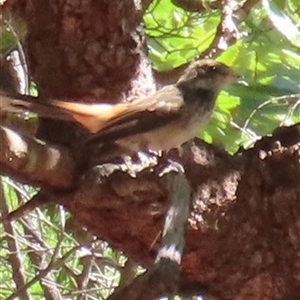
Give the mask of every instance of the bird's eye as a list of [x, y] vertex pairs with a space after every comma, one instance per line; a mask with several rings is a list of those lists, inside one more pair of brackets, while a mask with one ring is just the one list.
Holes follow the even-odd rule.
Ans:
[[209, 66], [207, 70], [212, 72], [216, 71], [216, 66]]

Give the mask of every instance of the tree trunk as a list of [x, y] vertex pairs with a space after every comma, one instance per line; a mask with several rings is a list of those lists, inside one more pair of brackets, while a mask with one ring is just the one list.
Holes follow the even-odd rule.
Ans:
[[[216, 299], [298, 299], [300, 292], [300, 261], [299, 257], [300, 245], [299, 223], [300, 207], [300, 125], [276, 131], [273, 137], [266, 137], [252, 149], [231, 156], [224, 151], [196, 140], [193, 146], [186, 145], [181, 158], [175, 149], [167, 156], [183, 164], [194, 193], [192, 210], [190, 215], [183, 258], [179, 293], [186, 295], [200, 294], [205, 290], [208, 296], [213, 294]], [[143, 42], [138, 32], [142, 12], [137, 9], [132, 0], [114, 1], [109, 0], [93, 1], [32, 0], [25, 3], [20, 0], [10, 0], [5, 7], [24, 19], [28, 27], [27, 51], [32, 79], [37, 83], [40, 93], [43, 97], [92, 102], [118, 102], [146, 95], [155, 90], [155, 86], [149, 65], [143, 54]], [[100, 238], [107, 241], [115, 248], [123, 251], [126, 255], [145, 267], [151, 266], [158, 250], [164, 217], [168, 206], [168, 193], [165, 176], [157, 176], [170, 164], [166, 158], [147, 158], [142, 162], [136, 158], [131, 165], [119, 164], [108, 164], [89, 171], [78, 182], [74, 179], [78, 175], [73, 167], [58, 165], [56, 171], [67, 170], [68, 176], [61, 175], [59, 182], [40, 174], [38, 179], [31, 179], [29, 172], [8, 162], [6, 151], [12, 151], [4, 142], [2, 147], [1, 170], [21, 181], [35, 183], [47, 188], [42, 201], [52, 201], [64, 205], [73, 215], [75, 219]], [[68, 140], [69, 128], [64, 135], [58, 126], [53, 136], [62, 135]], [[42, 125], [54, 133], [48, 122]], [[61, 160], [69, 155], [62, 153]]]

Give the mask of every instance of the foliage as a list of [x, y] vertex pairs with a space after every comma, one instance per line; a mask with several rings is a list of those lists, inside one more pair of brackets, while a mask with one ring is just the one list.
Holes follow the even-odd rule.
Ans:
[[[127, 260], [120, 253], [110, 248], [105, 242], [98, 240], [78, 224], [74, 223], [70, 215], [59, 206], [42, 209], [36, 209], [14, 224], [13, 228], [1, 226], [0, 269], [0, 299], [19, 299], [19, 295], [11, 292], [15, 289], [12, 282], [16, 279], [12, 277], [16, 270], [12, 270], [12, 265], [16, 264], [18, 259], [21, 263], [20, 270], [24, 277], [28, 294], [34, 299], [43, 299], [47, 289], [57, 289], [62, 296], [69, 299], [76, 299], [79, 294], [85, 294], [80, 290], [84, 288], [89, 291], [88, 299], [105, 299], [117, 285], [120, 279], [119, 271]], [[2, 178], [5, 197], [10, 200], [7, 207], [1, 207], [2, 212], [6, 210], [14, 210], [22, 203], [30, 198], [36, 193], [34, 189], [14, 183], [7, 178]], [[109, 256], [109, 261], [104, 258]], [[11, 250], [17, 249], [17, 253]], [[43, 278], [45, 284], [41, 283]]]
[[[238, 26], [241, 36], [237, 42], [233, 43], [224, 51], [216, 51], [216, 58], [232, 67], [245, 78], [241, 81], [231, 86], [219, 96], [215, 113], [210, 123], [201, 135], [206, 141], [222, 145], [233, 154], [240, 146], [249, 146], [262, 135], [270, 134], [276, 126], [300, 122], [300, 101], [298, 96], [300, 85], [300, 57], [299, 50], [300, 32], [296, 25], [300, 20], [300, 5], [298, 0], [269, 0], [255, 5]], [[103, 299], [109, 294], [119, 281], [126, 266], [125, 262], [126, 258], [103, 242], [96, 239], [76, 224], [72, 223], [72, 218], [61, 207], [38, 209], [28, 214], [26, 218], [14, 223], [14, 227], [10, 229], [2, 224], [0, 228], [0, 299], [15, 299], [13, 292], [16, 288], [12, 260], [18, 259], [22, 262], [21, 269], [31, 299], [42, 299], [46, 288], [42, 283], [42, 274], [49, 284], [58, 289], [65, 299], [80, 299], [88, 295], [86, 299]], [[206, 4], [206, 10], [200, 13], [186, 11], [172, 4], [170, 0], [154, 0], [144, 16], [144, 21], [149, 51], [149, 56], [156, 70], [172, 69], [202, 54], [213, 42], [221, 16], [220, 10], [212, 9]], [[8, 199], [7, 204], [1, 200], [1, 211], [12, 211], [36, 192], [31, 188], [14, 183], [6, 178], [2, 178], [3, 188], [3, 196]], [[1, 30], [2, 54], [13, 47], [16, 38], [9, 32]], [[14, 246], [19, 257], [15, 257]], [[136, 269], [133, 263], [129, 268]]]
[[[263, 8], [259, 3], [252, 9], [247, 17], [239, 26], [240, 33], [243, 37], [222, 52], [216, 58], [232, 67], [244, 77], [243, 81], [234, 85], [220, 95], [214, 116], [207, 128], [201, 135], [206, 141], [224, 145], [233, 154], [241, 145], [248, 146], [263, 135], [271, 133], [276, 126], [283, 125], [289, 125], [300, 121], [300, 110], [299, 97], [290, 96], [299, 93], [300, 81], [300, 59], [299, 50], [300, 32], [296, 25], [299, 21], [300, 11], [300, 5], [298, 1], [263, 1], [267, 4]], [[220, 20], [220, 11], [213, 10], [204, 12], [200, 14], [187, 12], [165, 0], [153, 2], [144, 18], [148, 37], [149, 55], [155, 67], [160, 70], [170, 69], [189, 61], [203, 52], [213, 40]], [[265, 9], [268, 3], [269, 10]]]

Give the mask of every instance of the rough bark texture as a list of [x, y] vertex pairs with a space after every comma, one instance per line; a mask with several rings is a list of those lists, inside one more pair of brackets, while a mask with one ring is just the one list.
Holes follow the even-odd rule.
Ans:
[[92, 99], [93, 102], [95, 97], [106, 100], [117, 101], [123, 92], [129, 90], [129, 82], [134, 75], [139, 64], [139, 55], [136, 50], [139, 39], [136, 33], [136, 28], [140, 20], [132, 0], [120, 1], [64, 1], [60, 0], [48, 1], [30, 0], [25, 4], [20, 1], [13, 1], [8, 4], [24, 18], [28, 27], [27, 52], [32, 75], [39, 88], [41, 94], [50, 97]]
[[[252, 149], [232, 157], [217, 148], [203, 144], [198, 140], [193, 148], [186, 147], [182, 159], [175, 151], [169, 155], [174, 160], [181, 161], [195, 193], [186, 239], [186, 246], [182, 264], [182, 274], [180, 292], [184, 294], [195, 294], [205, 292], [209, 295], [213, 294], [218, 299], [296, 299], [299, 294], [299, 258], [300, 240], [299, 236], [300, 190], [300, 130], [298, 126], [279, 130], [272, 138], [265, 138]], [[72, 192], [47, 192], [43, 200], [61, 203], [70, 210], [76, 220], [88, 228], [98, 236], [110, 242], [112, 246], [125, 252], [128, 256], [146, 267], [151, 266], [160, 245], [160, 239], [163, 221], [168, 205], [167, 180], [165, 176], [159, 177], [158, 174], [168, 169], [169, 163], [163, 157], [156, 162], [150, 159], [130, 166], [107, 164], [90, 171]]]
[[[186, 238], [186, 246], [182, 264], [180, 292], [184, 294], [199, 294], [206, 290], [208, 295], [214, 294], [216, 299], [298, 299], [300, 292], [300, 238], [299, 234], [300, 196], [300, 141], [299, 126], [277, 132], [273, 138], [266, 138], [251, 150], [231, 156], [215, 147], [204, 145], [198, 141], [196, 146], [186, 148], [181, 159], [175, 151], [168, 156], [183, 163], [195, 195]], [[140, 20], [132, 0], [114, 1], [109, 0], [97, 1], [64, 1], [60, 0], [48, 1], [35, 0], [27, 1], [13, 0], [8, 2], [10, 10], [23, 16], [28, 25], [29, 36], [27, 41], [29, 61], [33, 78], [37, 83], [42, 94], [49, 97], [72, 98], [88, 101], [104, 100], [116, 102], [126, 96], [140, 93], [141, 89], [136, 87], [135, 82], [144, 82], [143, 93], [148, 93], [155, 85], [149, 84], [143, 71], [137, 27]], [[127, 255], [146, 267], [151, 265], [159, 247], [162, 226], [167, 206], [168, 193], [165, 176], [157, 176], [169, 164], [165, 158], [146, 160], [146, 168], [139, 160], [127, 170], [125, 165], [107, 165], [91, 171], [69, 192], [61, 193], [61, 187], [46, 193], [49, 201], [59, 202], [69, 209], [77, 221]], [[130, 177], [129, 172], [136, 173], [136, 178]], [[104, 175], [115, 169], [110, 176]], [[19, 180], [23, 173], [19, 170]], [[24, 178], [28, 179], [28, 174], [24, 173]]]
[[[295, 138], [293, 146], [285, 148], [279, 144], [277, 149], [272, 149], [278, 142], [278, 136], [270, 141], [267, 149], [258, 144], [256, 149], [232, 157], [211, 147], [194, 147], [194, 153], [187, 150], [182, 160], [195, 193], [193, 209], [190, 217], [182, 266], [182, 292], [193, 293], [201, 293], [204, 285], [211, 293], [219, 295], [223, 299], [294, 299], [299, 293], [300, 282], [296, 275], [300, 272], [298, 253], [300, 248], [299, 231], [300, 168], [299, 159], [300, 133]], [[84, 183], [74, 195], [61, 200], [79, 221], [89, 227], [98, 236], [108, 241], [115, 247], [122, 250], [132, 258], [147, 267], [151, 265], [161, 242], [159, 238], [167, 205], [166, 179], [156, 176], [167, 163], [162, 159], [154, 169], [148, 168], [138, 174], [137, 178], [130, 178], [128, 174], [117, 172], [107, 178], [91, 176], [89, 184]], [[92, 182], [100, 182], [98, 186]]]

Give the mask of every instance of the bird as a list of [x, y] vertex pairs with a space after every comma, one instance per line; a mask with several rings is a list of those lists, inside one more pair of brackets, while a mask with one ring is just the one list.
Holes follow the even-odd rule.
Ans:
[[40, 103], [38, 98], [29, 98], [13, 99], [2, 93], [0, 110], [7, 111], [30, 110], [42, 116], [76, 122], [88, 130], [89, 134], [86, 140], [86, 144], [100, 144], [113, 145], [125, 152], [134, 152], [151, 150], [155, 151], [168, 150], [179, 147], [184, 143], [194, 138], [197, 134], [206, 124], [212, 115], [217, 97], [221, 90], [240, 77], [228, 66], [220, 62], [209, 59], [200, 59], [192, 62], [185, 70], [175, 84], [167, 85], [151, 95], [128, 102], [115, 104], [101, 103], [97, 104], [79, 103], [56, 100]]

